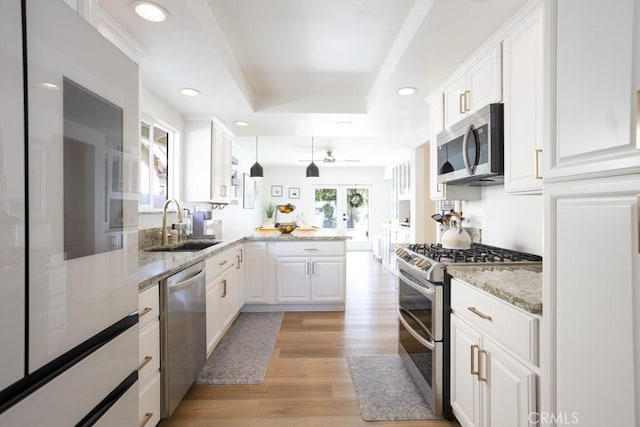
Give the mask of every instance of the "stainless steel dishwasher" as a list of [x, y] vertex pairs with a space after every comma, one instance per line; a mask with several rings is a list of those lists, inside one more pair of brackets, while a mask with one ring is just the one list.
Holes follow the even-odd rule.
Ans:
[[161, 282], [161, 383], [162, 405], [161, 416], [165, 418], [170, 417], [202, 369], [206, 361], [206, 355], [205, 268], [204, 263], [200, 262], [168, 278]]

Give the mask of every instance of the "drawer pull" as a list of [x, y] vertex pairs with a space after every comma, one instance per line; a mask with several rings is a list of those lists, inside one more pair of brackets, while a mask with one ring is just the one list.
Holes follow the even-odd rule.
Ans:
[[138, 372], [142, 370], [153, 358], [152, 356], [145, 356], [143, 361], [140, 365], [138, 369]]
[[470, 92], [469, 90], [465, 90], [464, 95], [464, 111], [466, 112], [470, 111], [469, 102], [469, 98]]
[[141, 424], [140, 423], [140, 427], [144, 427], [149, 421], [153, 416], [155, 414], [151, 412], [147, 412]]
[[139, 318], [140, 318], [149, 313], [153, 309], [150, 307], [145, 307], [144, 309], [140, 310], [139, 311]]
[[236, 257], [237, 257], [237, 262], [238, 260], [236, 267], [236, 269], [240, 269], [241, 258], [238, 254]]
[[477, 376], [479, 381], [487, 382], [486, 374], [487, 373], [482, 371], [486, 371], [486, 369], [482, 369], [483, 365], [483, 363], [480, 356], [483, 355], [484, 364], [486, 364], [486, 354], [487, 354], [485, 350], [479, 350], [478, 353], [478, 372]]
[[485, 314], [481, 312], [474, 307], [468, 307], [468, 310], [475, 314], [481, 318], [485, 320], [492, 321], [492, 317]]
[[223, 289], [223, 293], [221, 297], [221, 298], [225, 298], [227, 295], [227, 281], [226, 279], [222, 281]]
[[227, 262], [229, 261], [226, 260], [222, 261], [220, 264], [219, 262], [219, 266], [223, 266], [223, 265], [227, 264]]
[[315, 248], [306, 248], [303, 250], [308, 251], [319, 251], [319, 249]]
[[460, 93], [459, 96], [459, 113], [462, 114], [465, 112], [465, 108], [463, 102], [463, 98], [465, 95], [464, 93]]
[[240, 255], [240, 262], [243, 262], [243, 249], [241, 248], [239, 249]]
[[478, 375], [478, 371], [476, 367], [475, 369], [474, 366], [475, 354], [474, 349], [476, 350], [480, 349], [478, 345], [474, 345], [470, 346], [470, 371], [471, 375]]

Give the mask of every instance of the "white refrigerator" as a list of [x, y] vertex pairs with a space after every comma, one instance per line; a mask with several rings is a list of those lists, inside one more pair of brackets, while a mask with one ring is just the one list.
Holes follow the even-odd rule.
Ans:
[[2, 0], [0, 4], [0, 192], [0, 404], [0, 426], [136, 425], [138, 392], [137, 236], [138, 94], [138, 67], [61, 0]]

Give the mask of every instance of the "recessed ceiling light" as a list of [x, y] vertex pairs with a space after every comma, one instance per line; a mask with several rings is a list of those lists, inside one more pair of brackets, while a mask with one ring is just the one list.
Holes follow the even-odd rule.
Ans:
[[403, 96], [407, 96], [415, 94], [417, 91], [418, 90], [414, 87], [402, 87], [397, 90], [397, 94]]
[[240, 127], [244, 127], [248, 126], [249, 123], [245, 121], [235, 121], [234, 123], [235, 125]]
[[47, 82], [42, 82], [38, 84], [40, 87], [51, 90], [59, 90], [59, 86], [55, 84]]
[[348, 121], [340, 121], [342, 122], [338, 122], [336, 125], [340, 127], [350, 127], [352, 124], [352, 122]]
[[169, 15], [168, 11], [162, 7], [154, 3], [147, 1], [135, 1], [131, 3], [131, 6], [138, 16], [146, 20], [152, 22], [162, 22], [166, 20]]
[[201, 92], [197, 90], [192, 88], [184, 88], [180, 90], [181, 94], [192, 97], [198, 96], [200, 93]]

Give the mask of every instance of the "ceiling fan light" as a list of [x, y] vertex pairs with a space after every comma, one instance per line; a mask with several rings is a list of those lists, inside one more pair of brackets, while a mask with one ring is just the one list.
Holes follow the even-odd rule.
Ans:
[[309, 178], [318, 178], [319, 176], [319, 169], [317, 165], [313, 162], [312, 162], [307, 166], [306, 171], [306, 177]]

